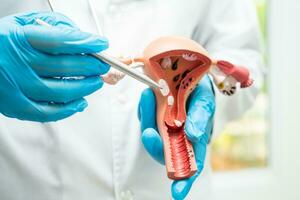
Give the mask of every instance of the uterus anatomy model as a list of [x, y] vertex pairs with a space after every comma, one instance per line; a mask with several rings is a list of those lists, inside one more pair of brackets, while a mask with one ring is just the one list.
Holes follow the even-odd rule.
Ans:
[[[238, 86], [244, 88], [251, 86], [253, 81], [250, 77], [249, 72], [245, 67], [237, 66], [227, 61], [212, 59], [201, 45], [190, 39], [179, 37], [162, 37], [151, 42], [145, 49], [142, 56], [131, 59], [122, 59], [123, 63], [130, 64], [137, 62], [142, 64], [144, 73], [158, 83], [162, 89], [153, 89], [156, 97], [157, 107], [157, 125], [164, 144], [164, 152], [167, 174], [170, 179], [177, 180], [184, 179], [190, 177], [197, 172], [197, 168], [193, 148], [185, 133], [184, 128], [186, 117], [186, 103], [188, 98], [203, 76], [209, 74], [220, 92], [225, 95], [230, 96], [236, 92]], [[115, 84], [125, 76], [120, 72], [110, 72], [102, 79], [109, 84]]]

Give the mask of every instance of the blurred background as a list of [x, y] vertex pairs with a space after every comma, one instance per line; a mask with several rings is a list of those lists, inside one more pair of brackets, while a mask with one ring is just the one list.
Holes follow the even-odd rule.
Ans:
[[300, 31], [300, 0], [253, 0], [257, 8], [257, 13], [260, 23], [264, 47], [262, 54], [265, 62], [266, 71], [266, 75], [263, 86], [257, 99], [254, 106], [243, 116], [234, 122], [228, 123], [220, 136], [213, 141], [212, 148], [211, 160], [214, 172], [213, 177], [213, 191], [216, 200], [300, 200], [300, 194], [299, 188], [300, 182], [300, 147], [299, 143], [300, 139], [300, 129], [298, 120], [300, 111], [300, 95], [299, 91], [300, 85], [300, 81], [299, 77], [300, 71], [299, 61]]
[[[267, 146], [268, 140], [267, 140], [269, 131], [268, 128], [268, 121], [267, 117], [268, 113], [268, 88], [267, 79], [265, 79], [264, 84], [256, 101], [254, 106], [241, 118], [233, 122], [227, 124], [221, 135], [215, 140], [213, 140], [211, 157], [212, 167], [214, 171], [224, 171], [237, 170], [251, 168], [262, 168], [268, 166], [268, 154], [269, 152]], [[267, 5], [267, 0], [252, 0], [256, 3], [258, 17], [260, 22], [262, 37], [263, 47], [266, 48], [267, 35], [266, 31]], [[267, 63], [268, 57], [266, 53], [266, 49], [264, 49], [262, 57], [265, 59], [265, 63]]]

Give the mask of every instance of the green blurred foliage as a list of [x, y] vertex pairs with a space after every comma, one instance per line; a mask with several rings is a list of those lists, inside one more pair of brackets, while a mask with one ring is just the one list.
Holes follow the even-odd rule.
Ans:
[[265, 39], [267, 35], [266, 30], [266, 8], [267, 4], [266, 0], [254, 0], [256, 4], [258, 16], [260, 24], [260, 29], [261, 27], [262, 34], [264, 38]]

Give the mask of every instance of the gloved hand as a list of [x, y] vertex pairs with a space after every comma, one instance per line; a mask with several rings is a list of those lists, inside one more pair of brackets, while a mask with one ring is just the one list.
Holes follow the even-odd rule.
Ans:
[[[192, 142], [195, 154], [198, 170], [195, 175], [190, 178], [183, 180], [174, 181], [171, 187], [172, 197], [176, 200], [183, 200], [187, 195], [191, 188], [193, 183], [203, 170], [206, 153], [206, 147], [209, 141], [211, 135], [213, 124], [213, 118], [215, 110], [215, 97], [211, 82], [208, 76], [206, 76], [201, 81], [189, 97], [188, 102], [188, 111], [185, 126], [185, 131], [189, 140]], [[143, 90], [143, 92], [140, 100], [138, 114], [141, 123], [142, 135], [142, 143], [149, 154], [157, 161], [162, 164], [164, 164], [163, 144], [156, 125], [156, 102], [154, 92], [150, 89]]]
[[[0, 19], [0, 44], [1, 48], [0, 55], [0, 112], [6, 116], [23, 120], [27, 120], [43, 122], [54, 121], [62, 119], [72, 115], [77, 112], [83, 111], [87, 104], [83, 97], [92, 93], [102, 87], [103, 83], [99, 75], [105, 73], [109, 70], [109, 66], [86, 54], [102, 51], [108, 47], [108, 40], [88, 33], [82, 32], [75, 26], [71, 20], [61, 14], [49, 12], [42, 13], [29, 13], [10, 16]], [[35, 20], [38, 18], [53, 26], [49, 27], [38, 25]]]

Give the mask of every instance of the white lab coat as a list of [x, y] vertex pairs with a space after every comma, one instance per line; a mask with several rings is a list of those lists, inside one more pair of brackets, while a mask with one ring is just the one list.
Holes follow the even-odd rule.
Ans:
[[[170, 187], [171, 181], [167, 179], [164, 167], [153, 161], [145, 151], [141, 143], [139, 125], [137, 117], [137, 107], [140, 95], [145, 86], [127, 76], [116, 86], [105, 85], [101, 90], [88, 97], [89, 106], [83, 113], [79, 113], [67, 119], [53, 123], [40, 123], [21, 121], [0, 116], [0, 200], [106, 200], [163, 200], [170, 199]], [[217, 93], [217, 108], [215, 133], [219, 132], [220, 128], [226, 121], [236, 118], [248, 109], [252, 104], [261, 82], [259, 43], [259, 35], [255, 10], [252, 0], [108, 0], [95, 0], [98, 17], [101, 21], [104, 34], [110, 39], [110, 54], [127, 56], [140, 54], [145, 46], [152, 40], [162, 35], [178, 35], [192, 38], [205, 46], [214, 58], [230, 60], [235, 63], [249, 66], [256, 83], [252, 88], [240, 92], [233, 97], [223, 97]], [[72, 18], [83, 30], [96, 32], [87, 2], [83, 0], [55, 0], [55, 9], [60, 11]], [[0, 16], [33, 10], [48, 10], [46, 0], [0, 0]], [[202, 175], [194, 185], [188, 200], [210, 199], [209, 192], [209, 169], [208, 164]]]

